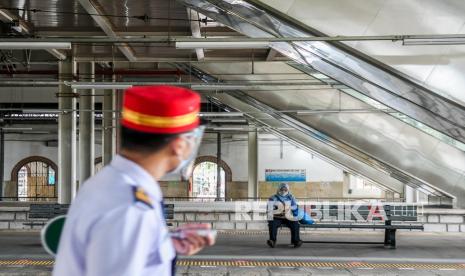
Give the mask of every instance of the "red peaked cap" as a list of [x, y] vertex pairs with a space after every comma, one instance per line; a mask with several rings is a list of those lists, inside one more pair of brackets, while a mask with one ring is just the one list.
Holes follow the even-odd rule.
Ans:
[[192, 90], [180, 87], [170, 86], [135, 86], [126, 90], [124, 96], [122, 120], [122, 125], [131, 129], [143, 132], [158, 134], [176, 134], [190, 131], [199, 126], [200, 122], [198, 115], [200, 108], [200, 96]]

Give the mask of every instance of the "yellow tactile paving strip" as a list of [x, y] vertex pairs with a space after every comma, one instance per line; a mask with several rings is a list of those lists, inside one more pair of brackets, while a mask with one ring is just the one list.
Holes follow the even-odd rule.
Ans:
[[353, 262], [329, 262], [293, 261], [228, 261], [188, 260], [179, 260], [176, 265], [183, 266], [206, 266], [243, 267], [309, 267], [320, 268], [324, 267], [339, 268], [370, 268], [374, 269], [385, 268], [396, 268], [400, 269], [404, 268], [437, 270], [438, 269], [444, 269], [465, 270], [465, 264], [434, 264], [412, 263], [405, 264], [395, 263], [375, 263]]
[[[299, 267], [322, 268], [332, 268], [336, 269], [355, 268], [378, 269], [413, 269], [418, 270], [422, 269], [429, 270], [465, 270], [465, 264], [438, 264], [416, 263], [376, 263], [354, 262], [323, 262], [301, 261], [261, 261], [231, 260], [226, 261], [216, 260], [212, 261], [206, 260], [177, 260], [177, 266], [211, 267]], [[42, 260], [20, 259], [14, 260], [0, 260], [0, 266], [53, 266], [54, 262], [53, 260]]]
[[54, 264], [54, 260], [40, 260], [22, 259], [18, 259], [14, 260], [0, 260], [0, 266], [51, 266]]

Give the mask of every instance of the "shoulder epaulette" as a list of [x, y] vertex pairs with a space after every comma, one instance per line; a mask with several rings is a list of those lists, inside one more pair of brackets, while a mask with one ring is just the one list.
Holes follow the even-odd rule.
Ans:
[[152, 202], [150, 198], [144, 190], [140, 187], [135, 186], [133, 187], [133, 191], [134, 197], [136, 202], [140, 202], [143, 203], [151, 208], [153, 208], [153, 206]]

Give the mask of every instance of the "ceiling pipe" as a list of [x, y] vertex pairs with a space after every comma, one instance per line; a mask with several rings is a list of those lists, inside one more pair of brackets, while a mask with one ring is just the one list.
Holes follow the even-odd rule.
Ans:
[[277, 87], [297, 88], [302, 89], [302, 86], [310, 86], [306, 89], [312, 90], [319, 89], [335, 89], [335, 86], [322, 84], [321, 82], [307, 81], [294, 82], [290, 81], [284, 82], [259, 82], [238, 84], [236, 83], [223, 83], [219, 84], [215, 83], [203, 84], [205, 83], [179, 82], [150, 82], [146, 81], [116, 82], [73, 82], [65, 81], [64, 84], [70, 86], [74, 89], [125, 89], [134, 86], [163, 85], [184, 86], [199, 91], [227, 91], [240, 89], [247, 90], [274, 89]]
[[392, 41], [392, 42], [408, 40], [456, 40], [465, 39], [465, 34], [445, 34], [441, 35], [433, 34], [418, 35], [415, 34], [411, 35], [389, 35], [367, 36], [322, 36], [288, 37], [263, 37], [259, 38], [243, 37], [209, 37], [205, 38], [183, 37], [169, 37], [165, 36], [151, 37], [109, 37], [105, 38], [87, 37], [65, 37], [35, 38], [15, 38], [5, 39], [2, 41], [15, 42], [60, 42], [83, 43], [161, 43], [184, 42], [248, 42], [291, 42], [326, 41]]
[[297, 82], [293, 81], [275, 82], [264, 82], [242, 83], [209, 83], [209, 84], [193, 82], [177, 82], [155, 81], [139, 81], [117, 82], [96, 82], [74, 81], [39, 80], [32, 80], [2, 79], [0, 77], [0, 86], [56, 86], [60, 84], [64, 84], [70, 86], [74, 89], [125, 89], [132, 86], [163, 85], [168, 85], [189, 87], [194, 90], [203, 91], [227, 91], [239, 89], [249, 90], [270, 89], [274, 89], [277, 87], [285, 87], [292, 90], [292, 89], [305, 87], [309, 90], [330, 89], [335, 89], [340, 87], [338, 86], [321, 84], [321, 82], [309, 81], [301, 81]]
[[10, 81], [6, 81], [0, 80], [0, 87], [56, 87], [62, 82], [58, 81]]
[[[112, 76], [110, 75], [141, 76], [162, 76], [173, 75], [180, 76], [185, 74], [180, 70], [130, 70], [120, 69], [116, 70], [106, 69], [95, 69], [95, 75], [105, 75]], [[20, 70], [14, 71], [4, 70], [0, 70], [0, 75], [57, 75], [59, 74], [58, 70]]]

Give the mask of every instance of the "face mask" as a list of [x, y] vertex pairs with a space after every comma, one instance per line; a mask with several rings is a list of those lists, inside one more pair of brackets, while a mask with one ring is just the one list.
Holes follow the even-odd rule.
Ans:
[[279, 195], [284, 196], [286, 196], [290, 193], [287, 191], [279, 191]]
[[182, 159], [179, 157], [180, 161], [177, 167], [170, 171], [167, 175], [173, 175], [180, 174], [183, 181], [187, 180], [191, 175], [195, 159], [200, 145], [204, 130], [205, 126], [199, 126], [198, 128], [191, 132], [181, 135], [183, 137], [187, 140], [190, 145], [192, 149], [190, 154], [186, 159]]

